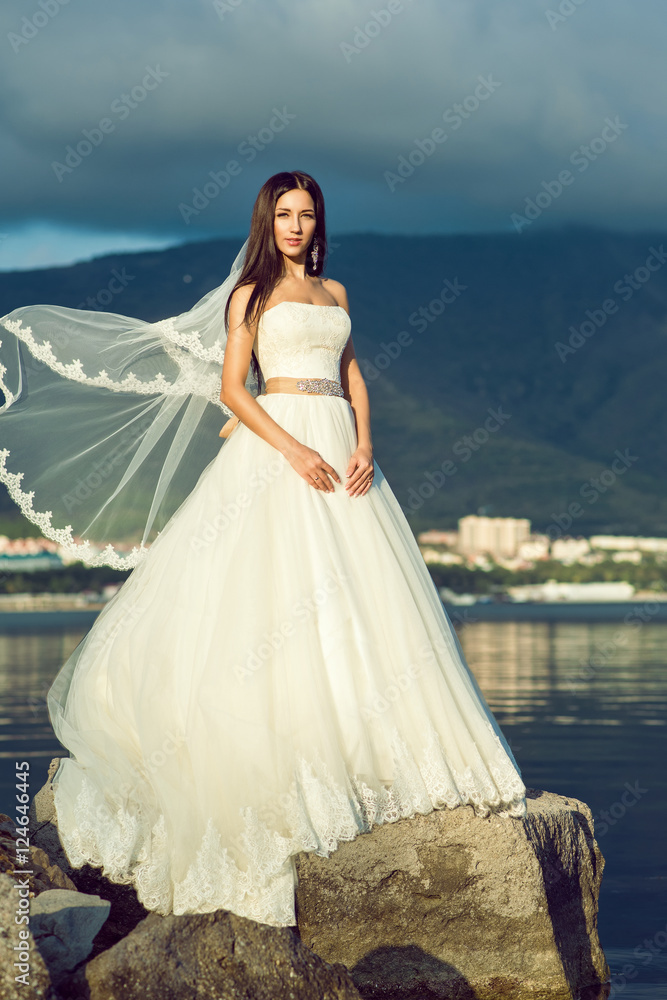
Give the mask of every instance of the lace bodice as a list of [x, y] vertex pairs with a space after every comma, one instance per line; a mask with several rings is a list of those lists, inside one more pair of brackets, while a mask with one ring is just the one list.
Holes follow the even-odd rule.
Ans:
[[277, 376], [327, 378], [340, 382], [340, 360], [351, 331], [351, 322], [347, 313], [342, 307], [299, 302], [285, 301], [265, 311], [260, 318], [255, 349], [264, 379]]

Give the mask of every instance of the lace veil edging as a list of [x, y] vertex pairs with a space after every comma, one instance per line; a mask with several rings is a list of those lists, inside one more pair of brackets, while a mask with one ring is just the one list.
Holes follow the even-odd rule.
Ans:
[[[137, 565], [154, 539], [195, 486], [200, 475], [219, 452], [221, 419], [233, 414], [220, 400], [221, 378], [227, 335], [224, 319], [225, 306], [241, 272], [248, 243], [246, 239], [226, 279], [184, 313], [152, 323], [114, 313], [45, 305], [19, 307], [0, 319], [0, 389], [5, 397], [0, 409], [0, 480], [27, 518], [86, 565], [130, 569]], [[251, 370], [245, 385], [254, 396], [260, 391]]]

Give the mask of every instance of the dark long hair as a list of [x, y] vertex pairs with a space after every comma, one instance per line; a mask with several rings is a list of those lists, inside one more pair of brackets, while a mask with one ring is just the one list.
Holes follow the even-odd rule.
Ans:
[[[241, 287], [255, 283], [244, 313], [244, 322], [249, 325], [261, 314], [277, 283], [286, 273], [284, 260], [275, 243], [274, 224], [276, 203], [281, 196], [294, 189], [305, 190], [310, 194], [314, 204], [316, 223], [313, 239], [318, 238], [318, 264], [313, 265], [310, 251], [313, 243], [308, 246], [306, 256], [306, 274], [319, 277], [323, 270], [327, 251], [325, 209], [322, 191], [316, 181], [304, 171], [284, 171], [271, 176], [260, 189], [253, 209], [244, 266], [232, 292]], [[258, 360], [253, 349], [251, 363], [258, 385], [262, 384]], [[224, 322], [228, 328], [231, 294], [225, 308]]]

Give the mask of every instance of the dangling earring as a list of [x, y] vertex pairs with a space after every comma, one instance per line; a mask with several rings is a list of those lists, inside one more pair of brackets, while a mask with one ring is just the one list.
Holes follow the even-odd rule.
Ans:
[[319, 246], [318, 241], [316, 236], [313, 241], [311, 253], [313, 268], [316, 268], [318, 260], [319, 254]]

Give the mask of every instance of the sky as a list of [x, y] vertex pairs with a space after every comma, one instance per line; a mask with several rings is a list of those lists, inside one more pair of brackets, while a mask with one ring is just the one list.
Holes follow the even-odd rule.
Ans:
[[113, 251], [149, 249], [220, 236], [246, 238], [255, 195], [267, 177], [281, 170], [306, 169], [323, 187], [330, 233], [373, 232], [408, 234], [505, 231], [518, 234], [571, 223], [627, 231], [663, 231], [667, 226], [667, 93], [665, 0], [186, 0], [4, 0], [0, 12], [0, 270], [63, 265]]

